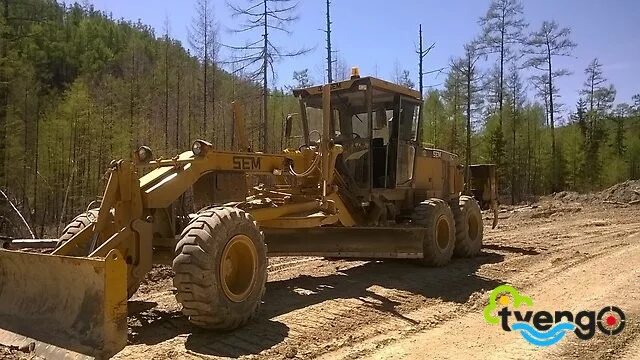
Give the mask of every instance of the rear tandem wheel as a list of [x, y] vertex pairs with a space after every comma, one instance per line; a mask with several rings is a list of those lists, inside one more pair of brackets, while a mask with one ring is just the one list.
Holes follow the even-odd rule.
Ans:
[[483, 224], [481, 210], [476, 200], [472, 197], [462, 195], [459, 199], [457, 204], [452, 204], [452, 209], [455, 217], [456, 239], [456, 243], [454, 251], [455, 255], [461, 257], [474, 257], [480, 254], [483, 240]]
[[453, 214], [448, 204], [442, 199], [433, 198], [423, 201], [415, 207], [412, 217], [412, 222], [416, 225], [426, 228], [426, 233], [423, 239], [423, 263], [428, 266], [440, 267], [449, 263], [453, 254], [455, 243], [455, 227]]

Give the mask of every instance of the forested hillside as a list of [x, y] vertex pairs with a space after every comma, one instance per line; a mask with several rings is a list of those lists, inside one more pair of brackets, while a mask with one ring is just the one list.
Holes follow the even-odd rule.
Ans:
[[[498, 115], [490, 109], [478, 109], [480, 120], [472, 119], [471, 158], [473, 163], [500, 163], [500, 188], [503, 201], [510, 202], [511, 195], [516, 203], [528, 199], [533, 195], [547, 194], [554, 191], [569, 190], [582, 192], [598, 190], [628, 179], [640, 179], [640, 97], [636, 97], [634, 106], [624, 103], [613, 106], [611, 101], [605, 102], [597, 99], [592, 111], [585, 100], [581, 100], [555, 130], [557, 173], [557, 188], [553, 183], [552, 132], [544, 103], [530, 99], [515, 103], [512, 96], [508, 94], [504, 98], [509, 107], [503, 110], [502, 140], [495, 135], [499, 125]], [[460, 84], [451, 83], [453, 75], [449, 74], [444, 90], [431, 90], [425, 96], [425, 124], [427, 128], [424, 141], [435, 146], [460, 154], [465, 158], [466, 116], [464, 91]]]
[[[276, 152], [282, 148], [282, 121], [288, 113], [299, 112], [296, 101], [283, 90], [268, 89], [267, 127], [263, 126], [262, 87], [267, 85], [264, 73], [274, 62], [265, 60], [262, 75], [221, 57], [213, 19], [205, 17], [209, 0], [199, 0], [192, 42], [184, 45], [170, 37], [169, 30], [162, 34], [142, 23], [115, 19], [86, 5], [67, 5], [51, 0], [1, 0], [0, 10], [0, 185], [41, 233], [44, 226], [64, 224], [99, 195], [104, 185], [104, 176], [111, 159], [129, 158], [133, 149], [142, 144], [151, 145], [156, 155], [169, 156], [187, 148], [194, 138], [208, 139], [219, 149], [231, 148], [231, 101], [240, 101], [244, 106], [250, 140], [254, 149], [263, 149], [265, 127], [269, 138], [267, 150]], [[482, 30], [443, 71], [447, 78], [441, 86], [426, 92], [422, 123], [425, 127], [423, 142], [460, 154], [463, 160], [469, 151], [472, 162], [495, 163], [499, 166], [502, 201], [520, 202], [537, 195], [563, 190], [590, 191], [640, 175], [640, 95], [634, 96], [632, 105], [616, 101], [615, 86], [607, 81], [603, 67], [595, 57], [588, 69], [546, 69], [548, 59], [571, 54], [570, 31], [553, 22], [526, 26], [524, 9], [516, 0], [495, 0], [480, 21]], [[570, 72], [585, 74], [580, 103], [560, 105], [556, 79]], [[394, 81], [414, 88], [417, 82], [409, 76], [416, 64], [403, 62]], [[310, 86], [307, 68], [293, 74], [295, 85]], [[342, 58], [334, 72], [338, 78], [348, 73]], [[268, 59], [280, 50], [274, 46], [261, 55]], [[246, 61], [260, 63], [260, 53]], [[280, 78], [288, 78], [290, 74], [279, 74]]]
[[[108, 165], [112, 159], [129, 158], [132, 151], [142, 144], [151, 145], [156, 155], [171, 155], [189, 148], [194, 138], [206, 138], [222, 150], [231, 146], [231, 102], [237, 100], [244, 104], [250, 142], [258, 148], [261, 88], [239, 76], [233, 76], [209, 62], [205, 93], [203, 59], [185, 48], [189, 47], [138, 22], [115, 20], [87, 5], [65, 5], [49, 0], [4, 1], [0, 9], [2, 32], [0, 79], [0, 185], [34, 225], [65, 223], [69, 218], [82, 211], [102, 190]], [[269, 127], [275, 148], [280, 149], [281, 119], [294, 108], [281, 91], [272, 91], [269, 102], [271, 121], [278, 125]]]

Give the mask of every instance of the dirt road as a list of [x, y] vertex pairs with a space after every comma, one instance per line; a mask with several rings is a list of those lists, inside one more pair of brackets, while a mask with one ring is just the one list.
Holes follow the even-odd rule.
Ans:
[[[115, 358], [124, 359], [194, 359], [216, 357], [236, 357], [266, 359], [296, 358], [345, 359], [364, 358], [387, 359], [457, 358], [542, 359], [568, 358], [640, 359], [640, 206], [620, 207], [571, 203], [548, 200], [536, 208], [522, 207], [502, 213], [498, 229], [490, 230], [486, 221], [485, 247], [481, 256], [474, 259], [456, 259], [445, 268], [433, 269], [402, 261], [375, 262], [353, 261], [328, 261], [316, 258], [270, 258], [269, 281], [260, 318], [246, 327], [230, 333], [212, 333], [194, 329], [182, 315], [174, 297], [171, 283], [172, 271], [166, 267], [156, 267], [129, 305], [129, 345]], [[627, 321], [624, 332], [614, 337], [599, 334], [585, 342], [570, 334], [558, 344], [547, 348], [537, 348], [527, 343], [514, 332], [508, 333], [485, 323], [482, 312], [492, 289], [507, 282], [535, 300], [536, 309], [555, 310], [598, 310], [605, 306], [616, 305], [625, 311]], [[30, 358], [26, 354], [0, 347], [0, 358]]]
[[[382, 359], [415, 358], [492, 358], [640, 358], [640, 206], [622, 208], [548, 202], [537, 208], [523, 208], [501, 214], [501, 225], [495, 230], [486, 230], [483, 255], [474, 259], [456, 259], [446, 268], [431, 269], [404, 262], [331, 262], [316, 258], [273, 258], [270, 262], [268, 284], [260, 319], [244, 328], [224, 334], [194, 330], [181, 314], [173, 295], [169, 268], [156, 268], [152, 274], [153, 282], [144, 284], [130, 305], [130, 343], [117, 357], [121, 359], [191, 359], [211, 357], [352, 359], [360, 357]], [[622, 334], [612, 337], [600, 334], [585, 343], [572, 334], [550, 348], [537, 348], [528, 344], [514, 332], [506, 333], [485, 323], [481, 314], [490, 290], [507, 282], [534, 299], [543, 308], [575, 311], [583, 309], [598, 310], [607, 305], [616, 305], [625, 310], [628, 324]]]
[[[195, 330], [182, 315], [174, 297], [171, 283], [172, 271], [166, 267], [156, 267], [129, 306], [129, 345], [116, 357], [120, 359], [194, 359], [214, 357], [237, 357], [267, 359], [296, 358], [345, 359], [364, 358], [387, 359], [458, 358], [517, 359], [593, 358], [614, 359], [640, 359], [640, 207], [607, 207], [547, 200], [536, 208], [524, 207], [502, 213], [500, 226], [495, 230], [486, 230], [485, 247], [481, 256], [474, 259], [456, 259], [445, 268], [431, 269], [403, 261], [379, 262], [326, 261], [318, 258], [270, 258], [269, 281], [260, 319], [243, 329], [224, 334]], [[555, 310], [598, 310], [605, 306], [616, 305], [625, 311], [627, 322], [624, 332], [614, 337], [599, 334], [585, 342], [570, 334], [559, 344], [546, 348], [538, 348], [528, 344], [515, 332], [508, 333], [485, 323], [482, 313], [491, 289], [507, 282], [535, 300], [536, 309]], [[29, 359], [29, 355], [0, 347], [0, 358]]]

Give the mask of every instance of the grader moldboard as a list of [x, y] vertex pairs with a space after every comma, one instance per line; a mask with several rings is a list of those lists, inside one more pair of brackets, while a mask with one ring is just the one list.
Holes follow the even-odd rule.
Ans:
[[[99, 207], [77, 216], [65, 229], [54, 252], [47, 254], [0, 249], [0, 344], [25, 348], [47, 358], [109, 357], [120, 351], [127, 343], [127, 302], [154, 264], [172, 264], [177, 298], [190, 322], [202, 328], [228, 330], [242, 326], [256, 315], [266, 286], [268, 256], [304, 255], [343, 258], [375, 259], [396, 258], [417, 259], [429, 267], [446, 265], [454, 254], [471, 258], [480, 252], [484, 227], [478, 202], [462, 193], [479, 193], [481, 203], [496, 207], [495, 172], [491, 164], [469, 168], [479, 189], [465, 189], [463, 170], [455, 155], [420, 145], [420, 93], [373, 77], [359, 77], [356, 70], [350, 80], [293, 91], [300, 104], [301, 146], [279, 154], [217, 151], [207, 141], [195, 140], [191, 150], [170, 159], [154, 159], [148, 146], [137, 150], [134, 161], [115, 161], [111, 163], [109, 179]], [[188, 225], [181, 226], [173, 204], [189, 190], [201, 210], [189, 217]], [[247, 150], [243, 125], [236, 127], [236, 149]], [[285, 135], [291, 142], [292, 115], [285, 122]], [[234, 106], [238, 124], [242, 124], [239, 106]]]

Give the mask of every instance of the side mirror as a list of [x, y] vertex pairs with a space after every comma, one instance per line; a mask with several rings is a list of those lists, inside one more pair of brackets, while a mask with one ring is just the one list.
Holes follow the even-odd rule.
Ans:
[[388, 126], [388, 121], [386, 111], [384, 108], [379, 108], [376, 110], [375, 117], [375, 121], [374, 128], [375, 130], [379, 130], [383, 129]]
[[293, 123], [293, 116], [292, 114], [288, 114], [285, 120], [285, 138], [287, 139], [291, 138], [292, 129]]

